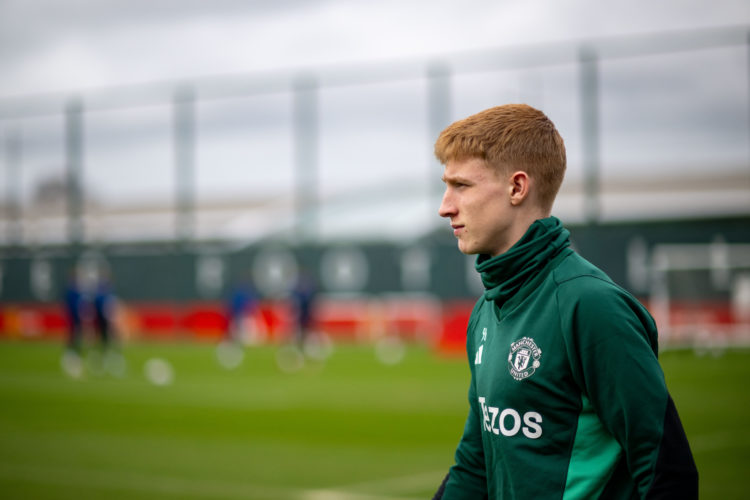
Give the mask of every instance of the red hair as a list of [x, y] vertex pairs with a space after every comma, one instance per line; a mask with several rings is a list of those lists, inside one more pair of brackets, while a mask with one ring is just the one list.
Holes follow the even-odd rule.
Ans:
[[566, 154], [563, 140], [552, 122], [543, 112], [524, 104], [509, 104], [491, 108], [455, 122], [442, 131], [435, 144], [435, 155], [443, 165], [452, 160], [460, 161], [471, 158], [479, 158], [485, 161], [487, 165], [504, 174], [523, 169], [536, 183], [538, 200], [546, 210], [550, 210], [562, 182], [566, 167]]

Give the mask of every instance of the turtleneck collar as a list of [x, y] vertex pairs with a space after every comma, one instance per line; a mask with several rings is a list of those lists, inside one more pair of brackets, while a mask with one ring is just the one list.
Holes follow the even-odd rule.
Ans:
[[475, 266], [480, 275], [485, 288], [484, 296], [486, 300], [496, 301], [501, 305], [511, 297], [552, 258], [569, 245], [569, 233], [555, 216], [537, 220], [531, 225], [522, 238], [504, 253], [494, 257], [484, 254], [478, 256]]

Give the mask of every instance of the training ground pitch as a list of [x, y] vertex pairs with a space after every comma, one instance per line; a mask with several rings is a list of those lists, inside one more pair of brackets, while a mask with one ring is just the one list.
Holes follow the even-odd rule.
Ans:
[[[449, 466], [465, 420], [468, 371], [464, 357], [445, 358], [422, 346], [408, 346], [399, 364], [380, 363], [373, 345], [336, 345], [327, 360], [308, 360], [292, 371], [279, 369], [276, 346], [246, 348], [241, 365], [229, 370], [217, 363], [216, 345], [193, 343], [169, 344], [142, 343], [123, 346], [124, 365], [112, 373], [97, 364], [101, 359], [89, 355], [76, 379], [61, 370], [62, 348], [55, 343], [4, 341], [0, 343], [0, 490], [2, 498], [67, 499], [89, 498], [126, 499], [201, 499], [386, 500], [430, 498]], [[747, 470], [750, 465], [750, 350], [734, 350], [698, 356], [691, 351], [665, 352], [661, 357], [667, 380], [692, 445], [700, 473], [701, 498], [746, 498], [750, 480]], [[153, 384], [144, 373], [144, 364], [153, 359], [166, 360], [173, 371], [169, 384]]]

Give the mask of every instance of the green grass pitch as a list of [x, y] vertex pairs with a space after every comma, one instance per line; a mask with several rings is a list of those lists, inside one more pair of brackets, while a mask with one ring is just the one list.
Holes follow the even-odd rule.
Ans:
[[[60, 368], [61, 346], [49, 343], [0, 341], [0, 498], [69, 499], [87, 498], [128, 499], [203, 499], [386, 500], [430, 498], [448, 468], [465, 419], [468, 370], [463, 357], [447, 359], [419, 346], [409, 346], [402, 362], [392, 366], [378, 362], [372, 345], [337, 345], [327, 362], [308, 362], [301, 370], [289, 373], [278, 370], [276, 346], [247, 348], [243, 364], [230, 371], [217, 364], [215, 345], [134, 343], [123, 348], [128, 370], [120, 377], [90, 371], [82, 379], [70, 379]], [[690, 351], [664, 353], [661, 358], [668, 382], [692, 445], [701, 476], [701, 498], [746, 498], [750, 479], [750, 396], [750, 350], [732, 350], [720, 356], [698, 357]], [[150, 383], [143, 374], [144, 364], [153, 357], [168, 360], [174, 370], [173, 383], [161, 386]]]

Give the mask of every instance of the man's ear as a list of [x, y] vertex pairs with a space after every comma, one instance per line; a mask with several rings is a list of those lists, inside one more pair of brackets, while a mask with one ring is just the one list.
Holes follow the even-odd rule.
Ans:
[[530, 186], [531, 180], [527, 173], [523, 171], [516, 171], [511, 176], [509, 180], [509, 189], [510, 201], [512, 205], [517, 206], [521, 204], [530, 194]]

